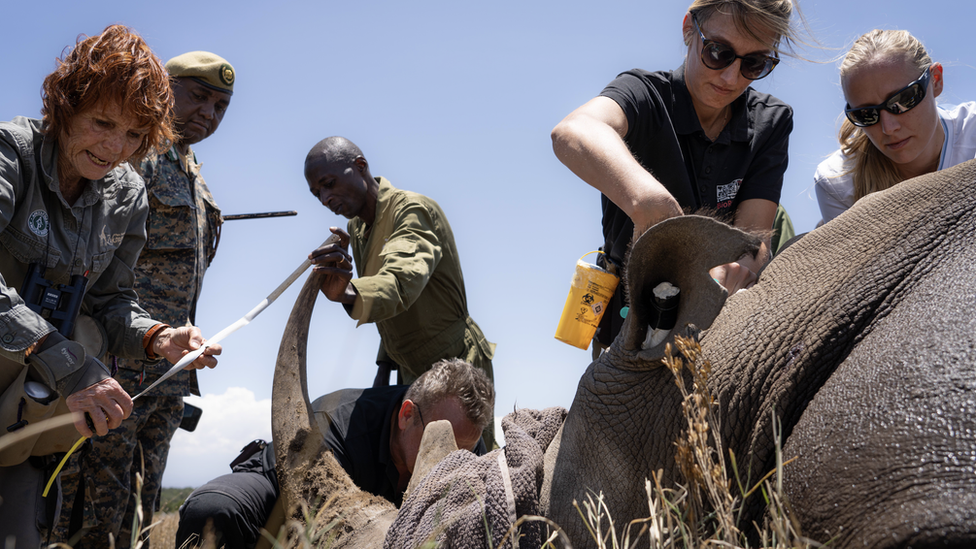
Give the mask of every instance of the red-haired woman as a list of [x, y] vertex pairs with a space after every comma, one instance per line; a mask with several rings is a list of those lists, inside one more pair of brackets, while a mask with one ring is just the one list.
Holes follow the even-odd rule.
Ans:
[[[131, 399], [112, 377], [112, 371], [96, 359], [107, 350], [114, 355], [145, 359], [164, 358], [174, 362], [204, 341], [196, 327], [173, 328], [153, 320], [139, 307], [133, 285], [133, 268], [146, 238], [147, 198], [142, 180], [129, 166], [173, 139], [172, 94], [165, 68], [141, 38], [123, 26], [111, 26], [99, 35], [80, 40], [43, 82], [43, 120], [19, 117], [0, 126], [0, 405], [0, 535], [1, 540], [15, 535], [17, 547], [38, 546], [57, 506], [40, 501], [47, 473], [53, 471], [51, 453], [67, 451], [79, 435], [104, 435], [131, 413]], [[75, 412], [75, 424], [38, 436], [14, 437], [35, 422], [69, 412]], [[216, 366], [217, 344], [192, 364], [196, 368]], [[73, 333], [90, 332], [86, 346], [67, 338]], [[76, 317], [79, 307], [85, 318]]]

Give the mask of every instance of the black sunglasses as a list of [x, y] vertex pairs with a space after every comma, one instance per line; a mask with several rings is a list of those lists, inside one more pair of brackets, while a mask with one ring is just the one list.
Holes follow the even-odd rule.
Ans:
[[426, 426], [426, 424], [423, 418], [421, 410], [419, 406], [414, 403], [414, 407], [416, 410], [422, 426], [424, 429]]
[[731, 46], [707, 39], [701, 31], [696, 14], [692, 13], [692, 19], [703, 43], [701, 58], [704, 65], [712, 70], [722, 70], [734, 63], [736, 59], [741, 59], [740, 70], [742, 76], [750, 80], [757, 80], [768, 76], [780, 61], [778, 58], [756, 53], [743, 56], [737, 55]]
[[863, 127], [872, 126], [880, 121], [880, 110], [883, 109], [893, 114], [902, 114], [912, 109], [924, 100], [931, 74], [930, 68], [926, 68], [920, 77], [892, 95], [881, 104], [872, 106], [852, 108], [847, 103], [845, 107], [845, 114], [854, 126]]

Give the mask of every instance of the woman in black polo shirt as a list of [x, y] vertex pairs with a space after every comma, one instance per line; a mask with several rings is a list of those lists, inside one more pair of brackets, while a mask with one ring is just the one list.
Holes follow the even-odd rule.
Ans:
[[[749, 84], [768, 75], [778, 63], [782, 45], [794, 43], [795, 31], [790, 23], [796, 0], [695, 0], [683, 18], [682, 31], [687, 50], [683, 65], [674, 71], [649, 72], [637, 69], [621, 73], [601, 94], [569, 114], [551, 133], [556, 156], [584, 181], [602, 192], [605, 259], [619, 267], [636, 229], [638, 234], [662, 220], [701, 208], [710, 208], [737, 227], [754, 231], [771, 230], [787, 165], [788, 138], [792, 128], [792, 109], [780, 100], [752, 89]], [[768, 237], [757, 257], [745, 256], [737, 262], [713, 268], [711, 275], [731, 293], [754, 284], [758, 270], [768, 259]], [[606, 311], [597, 338], [605, 346], [610, 344], [624, 322], [619, 313], [625, 301], [620, 289]]]

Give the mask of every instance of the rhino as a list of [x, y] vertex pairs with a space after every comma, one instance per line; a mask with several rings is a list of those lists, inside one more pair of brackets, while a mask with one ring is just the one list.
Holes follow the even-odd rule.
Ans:
[[[736, 454], [743, 477], [756, 480], [775, 467], [777, 428], [785, 441], [784, 458], [797, 458], [785, 467], [783, 482], [804, 536], [840, 547], [967, 547], [976, 544], [976, 282], [976, 160], [920, 177], [862, 199], [851, 210], [799, 239], [767, 265], [754, 288], [730, 296], [707, 275], [709, 269], [760, 249], [758, 238], [703, 216], [682, 216], [657, 224], [633, 242], [624, 277], [632, 308], [618, 338], [586, 369], [564, 422], [554, 435], [540, 440], [537, 492], [515, 496], [534, 499], [538, 511], [563, 529], [575, 548], [597, 546], [572, 503], [602, 492], [611, 515], [618, 525], [648, 515], [644, 480], [660, 469], [664, 487], [682, 482], [674, 460], [674, 443], [685, 423], [679, 410], [682, 398], [671, 371], [661, 365], [666, 345], [694, 325], [704, 358], [711, 363], [710, 389], [715, 398], [722, 445]], [[379, 547], [398, 510], [358, 494], [314, 438], [304, 374], [308, 320], [317, 285], [307, 283], [285, 332], [276, 372], [273, 422], [291, 426], [274, 432], [282, 488], [293, 508], [337, 494], [334, 515], [343, 523], [340, 546]], [[665, 280], [681, 289], [676, 327], [658, 344], [646, 344], [652, 313], [651, 290]], [[742, 525], [761, 520], [762, 507], [747, 503]], [[450, 474], [443, 461], [422, 482]], [[459, 547], [464, 540], [440, 539]]]

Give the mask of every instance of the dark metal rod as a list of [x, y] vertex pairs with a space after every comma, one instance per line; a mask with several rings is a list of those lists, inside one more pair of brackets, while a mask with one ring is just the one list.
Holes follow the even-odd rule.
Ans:
[[221, 217], [224, 221], [244, 219], [248, 219], [265, 218], [276, 217], [293, 216], [297, 215], [297, 211], [291, 210], [293, 211], [281, 211], [257, 213], [241, 214], [225, 215]]

